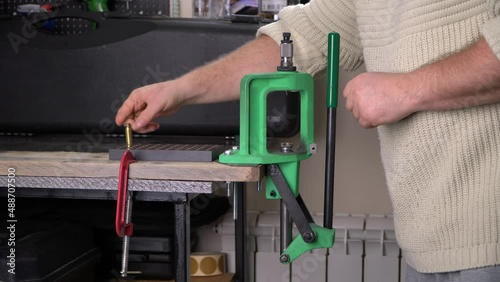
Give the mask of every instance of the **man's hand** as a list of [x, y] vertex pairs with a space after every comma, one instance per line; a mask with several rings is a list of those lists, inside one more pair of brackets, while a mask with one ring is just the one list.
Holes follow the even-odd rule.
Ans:
[[238, 99], [240, 82], [243, 76], [249, 73], [258, 73], [275, 71], [280, 62], [280, 46], [270, 38], [266, 36], [261, 36], [217, 60], [193, 70], [174, 80], [159, 83], [142, 87], [133, 91], [117, 113], [115, 120], [119, 127], [125, 123], [130, 123], [133, 130], [139, 133], [146, 133], [157, 130], [160, 125], [153, 120], [159, 117], [175, 113], [182, 106], [189, 104], [202, 104], [220, 102]]
[[346, 100], [346, 108], [351, 111], [362, 127], [369, 128], [398, 121], [406, 117], [416, 111], [415, 103], [417, 96], [417, 86], [411, 74], [373, 73], [364, 73], [357, 76], [348, 83], [345, 88], [343, 94]]
[[349, 82], [344, 91], [346, 99], [346, 106], [363, 127], [369, 128], [398, 121], [415, 112], [428, 110], [437, 111], [450, 110], [471, 107], [500, 102], [500, 62], [483, 37], [480, 40], [466, 49], [441, 60], [434, 62], [412, 72], [404, 74], [378, 73], [366, 73], [359, 75]]
[[173, 114], [179, 109], [184, 100], [182, 93], [176, 88], [176, 81], [168, 81], [142, 87], [133, 91], [118, 111], [115, 119], [117, 124], [121, 126], [126, 123], [130, 123], [134, 131], [140, 133], [146, 133], [154, 131], [159, 128], [159, 123], [152, 121], [161, 116]]

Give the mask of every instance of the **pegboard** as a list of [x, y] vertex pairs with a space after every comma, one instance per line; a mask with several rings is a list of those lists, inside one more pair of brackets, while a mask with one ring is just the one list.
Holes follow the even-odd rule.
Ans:
[[[109, 10], [115, 12], [128, 13], [135, 17], [148, 17], [169, 16], [170, 5], [168, 0], [110, 0], [108, 3]], [[17, 5], [30, 4], [37, 4], [41, 5], [46, 4], [50, 4], [54, 5], [61, 4], [67, 9], [78, 9], [85, 10], [86, 6], [85, 1], [69, 0], [0, 0], [0, 14], [7, 15], [13, 15], [16, 11]], [[73, 24], [77, 25], [80, 23], [75, 23]], [[68, 23], [72, 26], [73, 23]], [[58, 23], [62, 25], [62, 22]]]
[[134, 16], [169, 16], [169, 0], [134, 0], [132, 1], [114, 1], [109, 3], [110, 10], [124, 13], [129, 12]]

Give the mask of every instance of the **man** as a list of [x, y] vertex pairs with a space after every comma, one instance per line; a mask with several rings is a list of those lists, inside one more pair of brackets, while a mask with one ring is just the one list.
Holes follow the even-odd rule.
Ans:
[[294, 61], [299, 70], [314, 75], [326, 67], [327, 33], [337, 31], [341, 36], [340, 64], [345, 70], [352, 70], [364, 62], [368, 71], [350, 81], [344, 91], [346, 106], [363, 127], [378, 127], [382, 158], [393, 207], [397, 238], [409, 267], [407, 281], [500, 281], [500, 225], [500, 16], [500, 0], [443, 1], [423, 0], [419, 1], [385, 0], [313, 0], [306, 5], [288, 7], [280, 11], [280, 21], [260, 28], [257, 39], [223, 58], [193, 71], [177, 79], [136, 89], [125, 102], [117, 114], [116, 121], [118, 125], [131, 121], [134, 130], [142, 133], [156, 130], [159, 125], [152, 120], [162, 115], [172, 114], [183, 105], [231, 100], [239, 97], [239, 80], [247, 73], [272, 72], [279, 63], [279, 42], [283, 31], [291, 32], [294, 42]]

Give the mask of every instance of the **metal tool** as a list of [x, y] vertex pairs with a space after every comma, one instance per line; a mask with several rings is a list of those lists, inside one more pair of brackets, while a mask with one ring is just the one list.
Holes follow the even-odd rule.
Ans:
[[[132, 274], [128, 270], [128, 262], [130, 241], [130, 237], [133, 233], [133, 223], [131, 222], [132, 212], [132, 195], [130, 191], [128, 191], [128, 177], [130, 164], [136, 161], [129, 149], [132, 145], [132, 132], [129, 124], [127, 124], [125, 133], [127, 146], [128, 149], [124, 152], [120, 164], [118, 190], [115, 223], [115, 229], [118, 236], [123, 238], [121, 268], [120, 275], [126, 278], [128, 274]], [[138, 272], [132, 272], [135, 274]]]
[[338, 101], [339, 60], [340, 38], [339, 33], [330, 33], [328, 37], [328, 46], [327, 81], [327, 93], [326, 98], [327, 114], [326, 145], [325, 176], [324, 213], [324, 221], [323, 226], [327, 228], [333, 228], [334, 184], [335, 158], [336, 123], [336, 117]]
[[[298, 195], [298, 178], [299, 162], [310, 157], [312, 153], [311, 146], [314, 136], [313, 108], [314, 86], [313, 78], [309, 74], [296, 72], [296, 67], [292, 65], [293, 45], [290, 39], [290, 33], [285, 33], [282, 42], [282, 60], [277, 72], [260, 74], [253, 74], [245, 76], [241, 81], [240, 94], [240, 140], [239, 149], [219, 156], [219, 162], [230, 164], [270, 164], [277, 163], [287, 176], [287, 180], [295, 196]], [[300, 93], [300, 144], [294, 144], [292, 151], [289, 143], [284, 146], [288, 148], [268, 148], [267, 137], [267, 98], [268, 94], [275, 91], [296, 92]], [[266, 186], [266, 197], [270, 199], [280, 199], [279, 194], [273, 182], [267, 176], [265, 180]]]
[[[283, 39], [281, 43], [281, 63], [276, 72], [272, 73], [247, 75], [242, 80], [240, 90], [240, 145], [239, 150], [218, 156], [220, 163], [235, 164], [266, 165], [266, 198], [271, 199], [281, 199], [281, 249], [280, 262], [287, 264], [292, 262], [302, 254], [315, 248], [332, 248], [334, 241], [335, 231], [332, 227], [333, 207], [333, 174], [335, 130], [335, 110], [337, 97], [338, 77], [339, 35], [333, 32], [329, 38], [329, 76], [327, 105], [329, 114], [328, 127], [327, 154], [325, 182], [325, 219], [323, 227], [315, 224], [298, 191], [300, 162], [310, 157], [317, 150], [313, 140], [313, 106], [314, 88], [313, 79], [309, 74], [297, 72], [293, 62], [293, 44], [290, 33], [283, 33]], [[275, 91], [283, 91], [298, 92], [300, 96], [300, 144], [289, 142], [281, 142], [279, 148], [275, 149], [269, 146], [266, 128], [267, 116], [267, 95]], [[299, 231], [299, 235], [292, 239], [292, 221]]]

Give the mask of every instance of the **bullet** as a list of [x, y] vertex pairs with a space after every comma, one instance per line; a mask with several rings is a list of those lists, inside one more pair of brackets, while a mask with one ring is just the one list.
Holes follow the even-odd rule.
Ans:
[[127, 123], [125, 126], [126, 126], [125, 133], [126, 142], [127, 146], [127, 149], [130, 149], [133, 144], [132, 139], [132, 129], [130, 125], [130, 124]]

